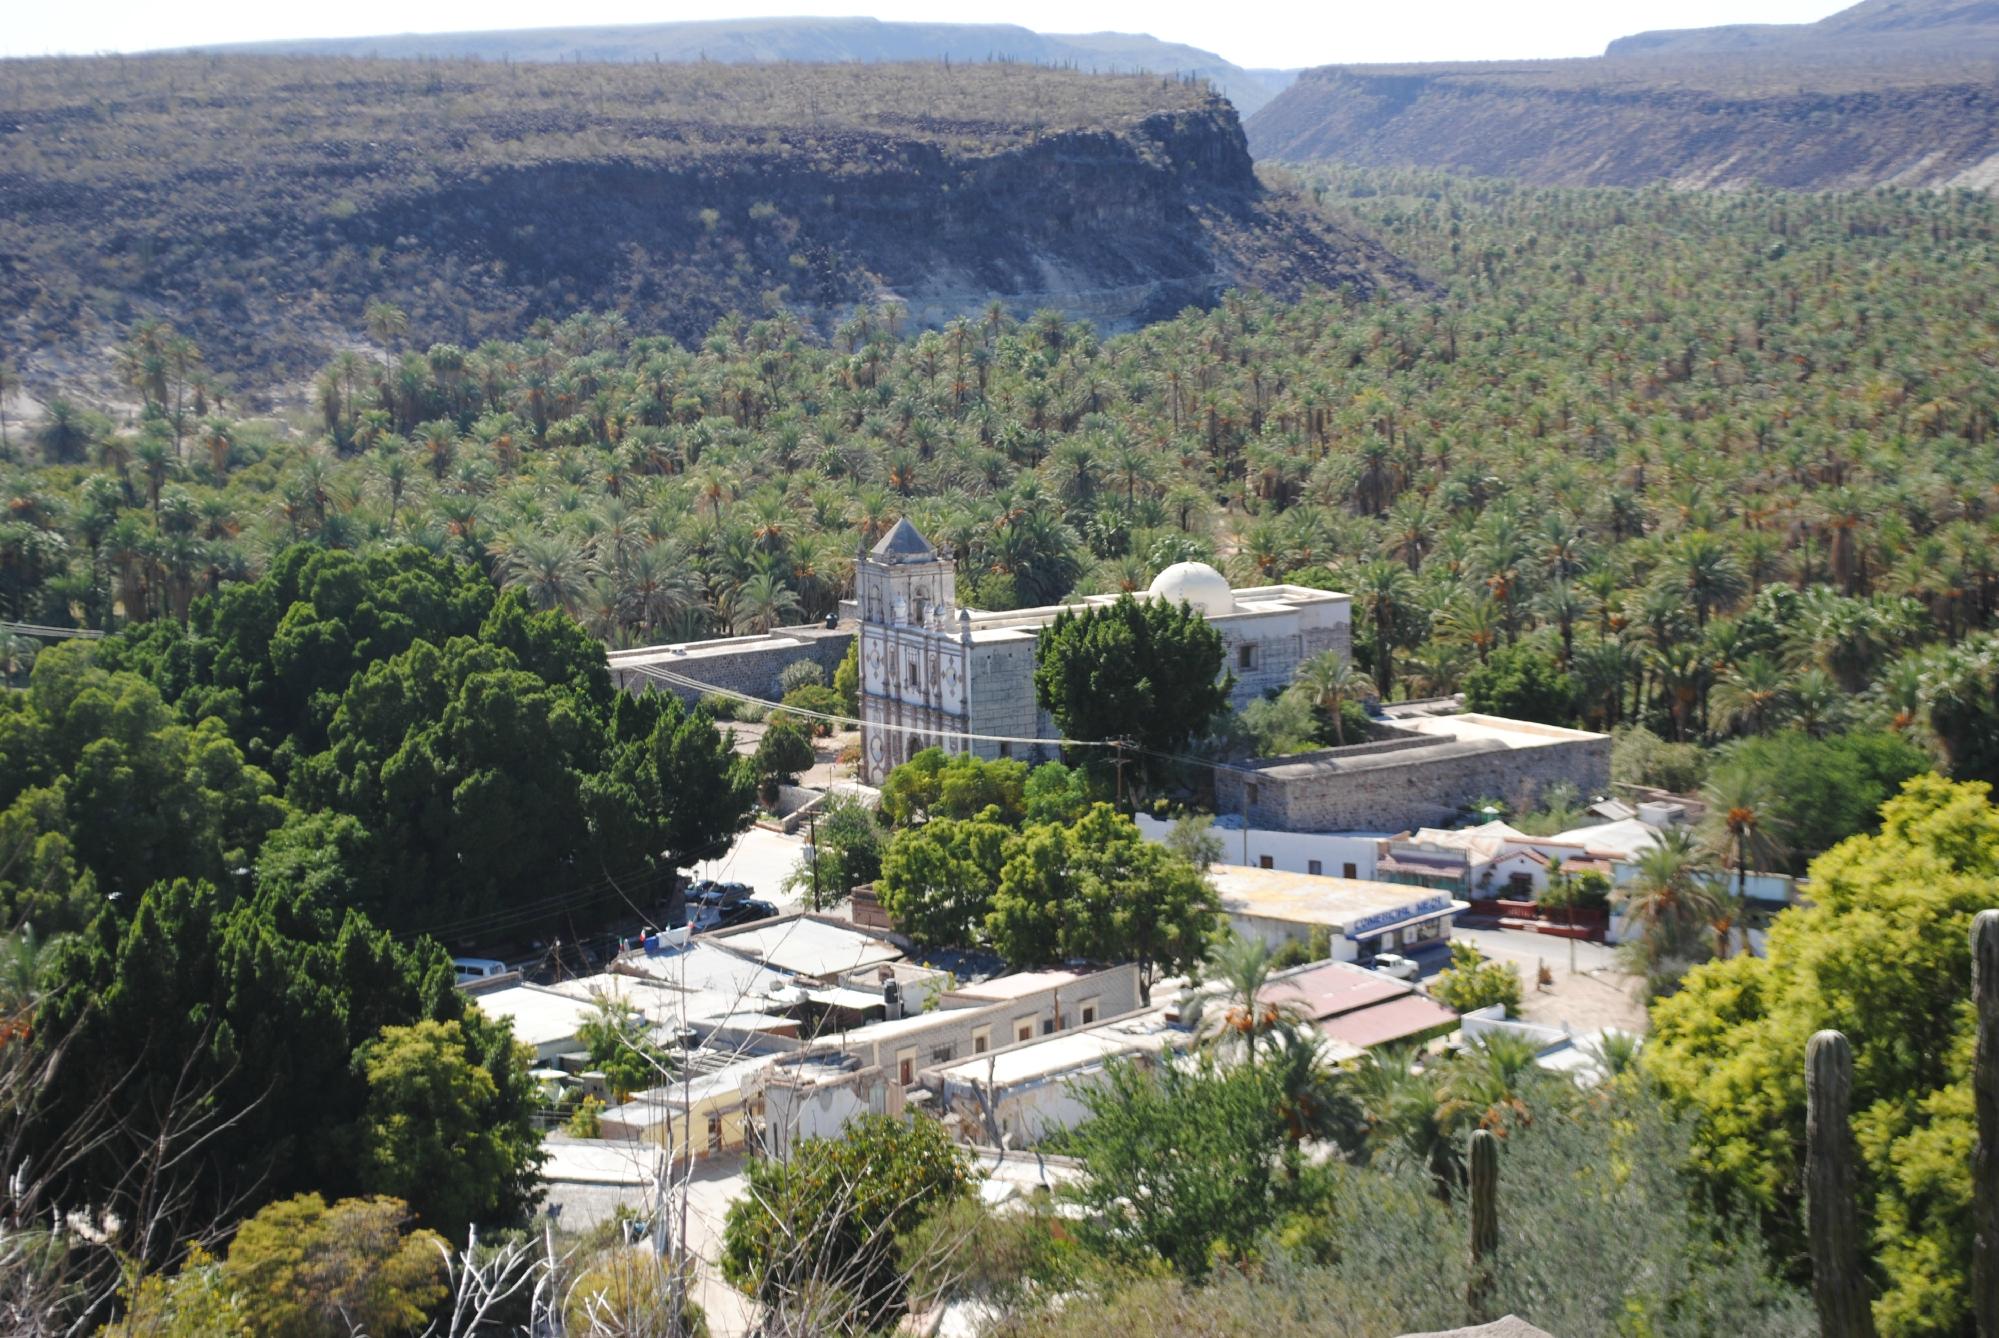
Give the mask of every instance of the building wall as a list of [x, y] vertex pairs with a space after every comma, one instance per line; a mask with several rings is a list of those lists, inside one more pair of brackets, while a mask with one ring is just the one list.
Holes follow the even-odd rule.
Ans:
[[[1212, 825], [1207, 832], [1222, 842], [1222, 862], [1257, 868], [1266, 856], [1274, 869], [1300, 873], [1374, 880], [1381, 837], [1332, 833], [1279, 831], [1264, 828]], [[1163, 842], [1174, 824], [1140, 812], [1133, 817], [1142, 835], [1149, 841]], [[1355, 871], [1345, 872], [1350, 863]], [[1317, 860], [1319, 869], [1310, 867]]]
[[[1038, 705], [1034, 680], [1037, 639], [1031, 635], [993, 642], [975, 643], [968, 647], [969, 727], [971, 733], [1019, 738], [1053, 737], [1058, 733], [1051, 718]], [[1017, 744], [1004, 747], [995, 741], [973, 741], [972, 750], [987, 760], [1007, 755], [1032, 763], [1052, 757], [1055, 751]]]
[[1567, 781], [1585, 795], [1604, 792], [1609, 786], [1610, 738], [1591, 737], [1526, 748], [1477, 748], [1437, 741], [1431, 747], [1364, 745], [1375, 764], [1363, 770], [1311, 769], [1312, 755], [1284, 760], [1283, 767], [1301, 769], [1304, 774], [1278, 775], [1269, 770], [1216, 771], [1216, 809], [1231, 813], [1246, 812], [1252, 826], [1291, 832], [1394, 831], [1450, 824], [1472, 801], [1493, 796], [1525, 810], [1548, 785]]
[[850, 1119], [867, 1114], [900, 1115], [904, 1108], [904, 1090], [877, 1068], [869, 1067], [828, 1080], [797, 1082], [775, 1074], [765, 1090], [764, 1120], [768, 1152], [775, 1157], [787, 1157], [796, 1142], [803, 1139], [838, 1137]]
[[[689, 657], [670, 657], [660, 667], [710, 686], [769, 700], [778, 699], [779, 676], [791, 664], [810, 661], [821, 666], [828, 684], [855, 638], [852, 628], [818, 632], [810, 637], [774, 644], [765, 638], [736, 638], [689, 644], [704, 648], [725, 646], [730, 641], [742, 641], [742, 649]], [[703, 695], [700, 689], [688, 689], [653, 678], [636, 669], [620, 669], [614, 664], [610, 672], [614, 685], [637, 696], [649, 689], [672, 693], [689, 702]]]
[[899, 1079], [898, 1059], [905, 1051], [915, 1049], [913, 1073], [973, 1055], [976, 1032], [990, 1028], [989, 1050], [1016, 1043], [1018, 1026], [1031, 1025], [1034, 1036], [1042, 1036], [1044, 1023], [1054, 1020], [1058, 1031], [1082, 1026], [1080, 1008], [1085, 1000], [1097, 1000], [1096, 1023], [1139, 1008], [1137, 966], [1124, 964], [1069, 982], [996, 1003], [966, 1007], [948, 1006], [923, 1014], [929, 1025], [908, 1028], [892, 1035], [869, 1035], [877, 1028], [867, 1027], [822, 1039], [866, 1065], [879, 1066], [893, 1084]]

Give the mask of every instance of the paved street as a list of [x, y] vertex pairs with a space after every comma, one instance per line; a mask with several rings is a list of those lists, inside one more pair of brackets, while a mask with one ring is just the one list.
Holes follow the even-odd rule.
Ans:
[[[1615, 947], [1573, 940], [1575, 972], [1571, 974], [1571, 940], [1512, 929], [1478, 929], [1459, 926], [1453, 929], [1454, 937], [1470, 943], [1491, 959], [1511, 963], [1519, 969], [1523, 986], [1522, 1014], [1527, 1020], [1586, 1033], [1608, 1028], [1643, 1034], [1649, 1023], [1635, 992], [1639, 980], [1618, 969]], [[1449, 965], [1448, 954], [1436, 951], [1423, 957], [1425, 979]], [[1553, 972], [1553, 985], [1546, 990], [1537, 987], [1538, 968], [1544, 964]]]

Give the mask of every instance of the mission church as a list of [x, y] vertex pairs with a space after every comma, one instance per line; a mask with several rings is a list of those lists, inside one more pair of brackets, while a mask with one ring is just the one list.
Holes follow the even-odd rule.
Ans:
[[[954, 561], [944, 558], [905, 517], [857, 561], [862, 781], [879, 786], [893, 768], [927, 747], [1035, 762], [1054, 757], [1058, 729], [1036, 700], [1034, 676], [1037, 634], [1064, 610], [1112, 604], [1117, 595], [1097, 595], [1071, 604], [984, 613], [957, 604]], [[1178, 563], [1157, 574], [1145, 597], [1188, 603], [1222, 635], [1237, 708], [1289, 683], [1300, 662], [1327, 651], [1351, 654], [1351, 600], [1346, 594], [1288, 585], [1235, 589], [1207, 563]]]

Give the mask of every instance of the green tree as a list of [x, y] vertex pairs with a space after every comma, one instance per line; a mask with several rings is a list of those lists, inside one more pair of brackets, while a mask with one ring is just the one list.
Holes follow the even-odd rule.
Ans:
[[1509, 1016], [1517, 1015], [1522, 995], [1522, 985], [1518, 969], [1511, 964], [1488, 960], [1473, 946], [1460, 940], [1449, 944], [1451, 964], [1431, 982], [1430, 991], [1433, 996], [1456, 1012], [1467, 1013], [1496, 1004], [1504, 1004]]
[[413, 1333], [425, 1322], [427, 1312], [447, 1295], [443, 1241], [429, 1231], [407, 1231], [407, 1207], [393, 1198], [343, 1199], [328, 1205], [318, 1194], [305, 1194], [270, 1205], [240, 1225], [221, 1271], [224, 1282], [235, 1295], [253, 1333], [270, 1338], [345, 1338], [356, 1330], [385, 1335]]
[[1030, 772], [1024, 763], [1007, 759], [988, 760], [969, 753], [947, 756], [941, 748], [924, 749], [891, 772], [883, 784], [882, 815], [892, 826], [900, 827], [931, 818], [967, 819], [995, 806], [1002, 822], [1017, 823], [1025, 814], [1025, 786]]
[[790, 720], [778, 717], [769, 723], [752, 759], [753, 769], [759, 791], [766, 805], [775, 804], [780, 786], [795, 784], [800, 773], [812, 766], [816, 757], [807, 731]]
[[1163, 846], [1144, 841], [1130, 819], [1099, 802], [1073, 826], [1029, 826], [1009, 848], [986, 922], [986, 935], [996, 951], [1016, 965], [1039, 966], [1076, 958], [1137, 962], [1142, 997], [1149, 1002], [1151, 984], [1157, 973], [1185, 970], [1202, 961], [1219, 929], [1219, 901], [1202, 872]]
[[1160, 1260], [1186, 1279], [1201, 1280], [1218, 1261], [1249, 1259], [1265, 1236], [1289, 1215], [1320, 1210], [1324, 1183], [1278, 1153], [1288, 1145], [1276, 1075], [1264, 1067], [1226, 1066], [1205, 1060], [1144, 1067], [1112, 1060], [1100, 1080], [1077, 1089], [1090, 1117], [1070, 1135], [1066, 1150], [1082, 1164], [1082, 1178], [1063, 1193], [1084, 1211], [1077, 1226], [1087, 1246], [1132, 1266]]
[[[1159, 600], [1138, 600], [1126, 595], [1109, 605], [1061, 613], [1037, 638], [1035, 679], [1038, 701], [1053, 717], [1065, 737], [1086, 741], [1127, 740], [1145, 752], [1136, 762], [1143, 772], [1157, 771], [1160, 755], [1181, 752], [1225, 711], [1232, 680], [1224, 674], [1224, 647], [1220, 634], [1189, 604], [1172, 607]], [[1093, 748], [1088, 763], [1096, 768], [1107, 763], [1108, 751]]]
[[968, 946], [980, 940], [1015, 833], [993, 811], [968, 819], [939, 818], [895, 833], [884, 851], [876, 892], [900, 932], [928, 948]]
[[[1930, 759], [1911, 742], [1881, 731], [1850, 731], [1818, 740], [1800, 731], [1788, 730], [1735, 743], [1722, 752], [1711, 767], [1708, 788], [1717, 800], [1729, 797], [1761, 799], [1748, 805], [1758, 815], [1757, 830], [1782, 840], [1751, 841], [1742, 853], [1755, 856], [1760, 868], [1800, 873], [1810, 860], [1847, 837], [1875, 829], [1881, 806], [1905, 781], [1930, 769]], [[1724, 812], [1736, 805], [1713, 804]], [[1722, 852], [1734, 863], [1732, 850]]]
[[1642, 1065], [1696, 1119], [1694, 1165], [1715, 1189], [1758, 1212], [1779, 1255], [1799, 1257], [1803, 1239], [1800, 1151], [1804, 1140], [1804, 1047], [1811, 1034], [1826, 1027], [1847, 1033], [1855, 1052], [1853, 1104], [1864, 1191], [1860, 1217], [1874, 1240], [1875, 1321], [1886, 1338], [1963, 1333], [1971, 1243], [1971, 1187], [1966, 1158], [1973, 1137], [1970, 1094], [1969, 929], [1973, 914], [1991, 904], [1993, 880], [1999, 876], [1999, 815], [1984, 784], [1953, 784], [1930, 775], [1912, 780], [1883, 809], [1881, 831], [1844, 842], [1812, 862], [1812, 903], [1780, 912], [1769, 932], [1767, 952], [1695, 967], [1676, 996], [1657, 1003]]
[[850, 718], [858, 718], [860, 710], [859, 636], [850, 642], [846, 653], [835, 670], [832, 681], [832, 687], [840, 702], [840, 713]]
[[1564, 726], [1572, 724], [1577, 712], [1577, 695], [1572, 678], [1560, 669], [1553, 658], [1533, 646], [1525, 643], [1496, 649], [1486, 662], [1470, 671], [1463, 680], [1467, 709], [1506, 717]]
[[903, 1307], [908, 1283], [898, 1267], [896, 1241], [968, 1193], [972, 1182], [969, 1157], [933, 1118], [915, 1117], [863, 1116], [849, 1122], [841, 1138], [801, 1140], [784, 1161], [753, 1159], [745, 1166], [750, 1190], [728, 1208], [722, 1254], [723, 1273], [734, 1284], [780, 1314], [814, 1317], [819, 1328], [869, 1332], [893, 1321]]
[[125, 1316], [102, 1329], [103, 1338], [255, 1338], [245, 1305], [224, 1279], [224, 1265], [199, 1246], [192, 1247], [175, 1274], [148, 1274], [124, 1292]]
[[652, 1026], [637, 1006], [619, 998], [597, 997], [593, 1014], [578, 1027], [577, 1038], [588, 1054], [593, 1068], [603, 1073], [615, 1101], [625, 1101], [635, 1093], [667, 1085], [677, 1069], [669, 1053], [653, 1039]]
[[408, 1026], [389, 1026], [356, 1053], [356, 1062], [368, 1086], [362, 1127], [362, 1170], [371, 1189], [404, 1200], [423, 1223], [462, 1244], [469, 1228], [515, 1221], [539, 1196], [540, 1142], [531, 1117], [539, 1101], [531, 1078], [532, 1052], [513, 1043], [509, 1028], [493, 1026], [473, 1011], [458, 1021], [423, 1020]]
[[1324, 712], [1333, 725], [1335, 746], [1343, 746], [1345, 742], [1344, 709], [1357, 698], [1373, 696], [1376, 691], [1374, 680], [1358, 668], [1348, 656], [1336, 651], [1329, 651], [1313, 658], [1300, 666], [1288, 691], [1314, 708]]

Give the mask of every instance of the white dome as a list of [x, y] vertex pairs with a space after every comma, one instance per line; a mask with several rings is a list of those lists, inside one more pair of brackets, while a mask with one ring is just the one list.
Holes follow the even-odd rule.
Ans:
[[1176, 605], [1184, 601], [1208, 618], [1235, 613], [1233, 593], [1226, 579], [1211, 565], [1195, 562], [1181, 562], [1168, 567], [1156, 577], [1149, 588], [1148, 594]]

